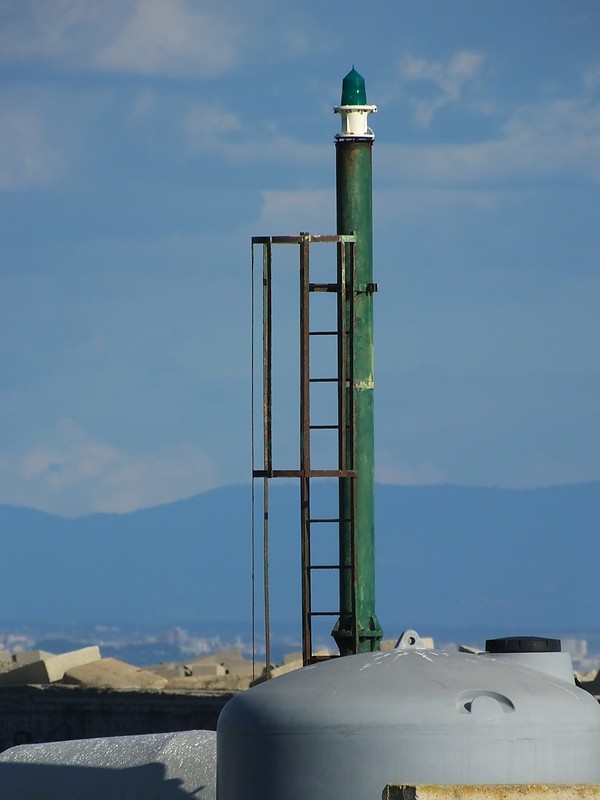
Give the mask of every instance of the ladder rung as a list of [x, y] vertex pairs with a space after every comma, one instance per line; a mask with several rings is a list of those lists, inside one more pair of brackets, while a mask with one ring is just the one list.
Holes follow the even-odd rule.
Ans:
[[320, 330], [318, 331], [309, 331], [309, 335], [312, 336], [337, 336], [339, 331], [335, 330]]
[[309, 616], [339, 616], [341, 612], [337, 611], [311, 611], [306, 613]]
[[309, 283], [309, 291], [316, 292], [338, 292], [338, 283]]
[[339, 378], [335, 377], [330, 377], [332, 378], [309, 378], [309, 383], [337, 383], [339, 382]]
[[356, 474], [355, 470], [332, 470], [320, 469], [298, 470], [270, 470], [258, 469], [253, 471], [253, 478], [348, 478], [355, 478]]
[[340, 522], [340, 518], [309, 518], [308, 521], [310, 523], [338, 523]]
[[334, 564], [336, 565], [312, 565], [308, 566], [309, 571], [310, 570], [338, 570], [340, 569], [340, 565]]
[[311, 430], [319, 430], [334, 429], [338, 429], [339, 426], [335, 424], [327, 424], [325, 425], [310, 425], [309, 428]]

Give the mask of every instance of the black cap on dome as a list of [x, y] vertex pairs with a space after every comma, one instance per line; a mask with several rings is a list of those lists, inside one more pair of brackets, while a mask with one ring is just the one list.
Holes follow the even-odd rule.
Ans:
[[491, 653], [508, 653], [561, 652], [561, 643], [559, 639], [531, 636], [515, 636], [487, 640], [485, 648], [486, 652]]

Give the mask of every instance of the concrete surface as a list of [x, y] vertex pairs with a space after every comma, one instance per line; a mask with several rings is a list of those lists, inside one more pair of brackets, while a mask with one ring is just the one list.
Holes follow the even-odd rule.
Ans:
[[385, 787], [382, 796], [383, 800], [598, 800], [600, 796], [600, 785], [541, 785], [525, 784], [518, 785], [445, 786], [428, 786], [390, 785]]
[[147, 671], [153, 672], [152, 673], [168, 679], [191, 676], [191, 671], [184, 663], [174, 662], [163, 662], [158, 664], [144, 667]]
[[[252, 661], [244, 658], [239, 650], [235, 648], [215, 653], [208, 654], [200, 656], [194, 658], [186, 659], [185, 664], [193, 670], [196, 665], [200, 665], [217, 664], [223, 666], [228, 673], [234, 673], [238, 676], [251, 676], [253, 671]], [[256, 674], [260, 674], [264, 666], [264, 662], [256, 662], [254, 669]]]
[[46, 687], [32, 686], [0, 687], [0, 751], [22, 744], [60, 741], [64, 740], [158, 733], [193, 730], [215, 730], [218, 717], [224, 705], [233, 695], [229, 692], [188, 692], [122, 690], [118, 691], [83, 688], [54, 684]]
[[42, 650], [28, 650], [24, 651], [16, 651], [12, 656], [13, 663], [17, 666], [22, 666], [46, 659], [55, 655], [54, 653]]
[[216, 734], [211, 731], [188, 731], [174, 733], [68, 741], [48, 744], [24, 745], [10, 749], [0, 755], [0, 783], [2, 800], [117, 800], [181, 800], [192, 797], [202, 800], [216, 800]]
[[159, 676], [153, 673], [118, 660], [113, 658], [104, 658], [93, 662], [74, 667], [66, 671], [62, 680], [64, 684], [83, 686], [90, 688], [138, 689], [160, 690], [165, 688], [168, 683], [167, 678]]
[[196, 663], [189, 666], [191, 673], [190, 677], [221, 677], [227, 675], [229, 671], [225, 667], [223, 664], [217, 663]]
[[585, 673], [575, 673], [575, 677], [577, 684], [582, 688], [591, 693], [594, 697], [599, 698], [600, 696], [600, 672], [595, 670]]
[[181, 662], [166, 662], [145, 667], [149, 671], [168, 679], [168, 689], [186, 690], [231, 691], [237, 691], [249, 688], [254, 678], [260, 676], [264, 668], [264, 662], [256, 662], [253, 667], [252, 661], [243, 657], [238, 649], [229, 650], [192, 657]]
[[0, 686], [10, 686], [34, 684], [46, 684], [61, 680], [68, 669], [100, 659], [100, 652], [98, 646], [91, 646], [59, 655], [51, 655], [0, 674]]

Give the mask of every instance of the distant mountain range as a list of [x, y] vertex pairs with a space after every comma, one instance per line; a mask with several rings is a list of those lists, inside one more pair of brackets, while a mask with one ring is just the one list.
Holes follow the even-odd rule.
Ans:
[[[409, 626], [424, 634], [481, 629], [482, 637], [511, 633], [594, 632], [600, 629], [598, 574], [600, 562], [600, 482], [529, 490], [514, 490], [449, 486], [403, 487], [378, 485], [376, 490], [377, 610], [387, 637], [393, 637]], [[0, 619], [49, 626], [90, 623], [170, 626], [202, 621], [249, 622], [251, 603], [251, 487], [233, 485], [177, 502], [126, 514], [96, 514], [78, 519], [67, 519], [24, 508], [0, 505]], [[273, 482], [270, 497], [270, 606], [274, 623], [299, 627], [299, 499], [295, 486]], [[257, 613], [261, 610], [262, 506], [257, 511], [256, 539]], [[335, 552], [335, 531], [323, 532], [323, 559]], [[334, 585], [322, 589], [320, 602], [336, 602]], [[317, 497], [325, 506], [333, 498]]]

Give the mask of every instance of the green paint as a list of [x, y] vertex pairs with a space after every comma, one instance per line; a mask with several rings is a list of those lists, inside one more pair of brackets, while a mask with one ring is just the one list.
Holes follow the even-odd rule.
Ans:
[[[352, 516], [352, 484], [354, 484], [355, 554], [355, 577], [348, 569], [340, 571], [340, 617], [332, 633], [342, 655], [377, 650], [383, 634], [375, 613], [374, 493], [373, 336], [373, 294], [365, 288], [373, 282], [372, 249], [372, 140], [339, 139], [336, 143], [337, 234], [356, 234], [355, 270], [353, 291], [354, 313], [354, 336], [353, 379], [347, 399], [348, 405], [354, 414], [354, 447], [353, 459], [356, 478], [340, 480], [340, 517], [346, 521]], [[340, 526], [340, 564], [351, 564], [352, 530], [350, 524], [342, 522]], [[353, 615], [355, 610], [358, 642], [354, 640]], [[355, 590], [355, 609], [353, 599]]]
[[353, 68], [344, 78], [342, 83], [341, 106], [354, 105], [367, 105], [365, 83], [364, 78]]

